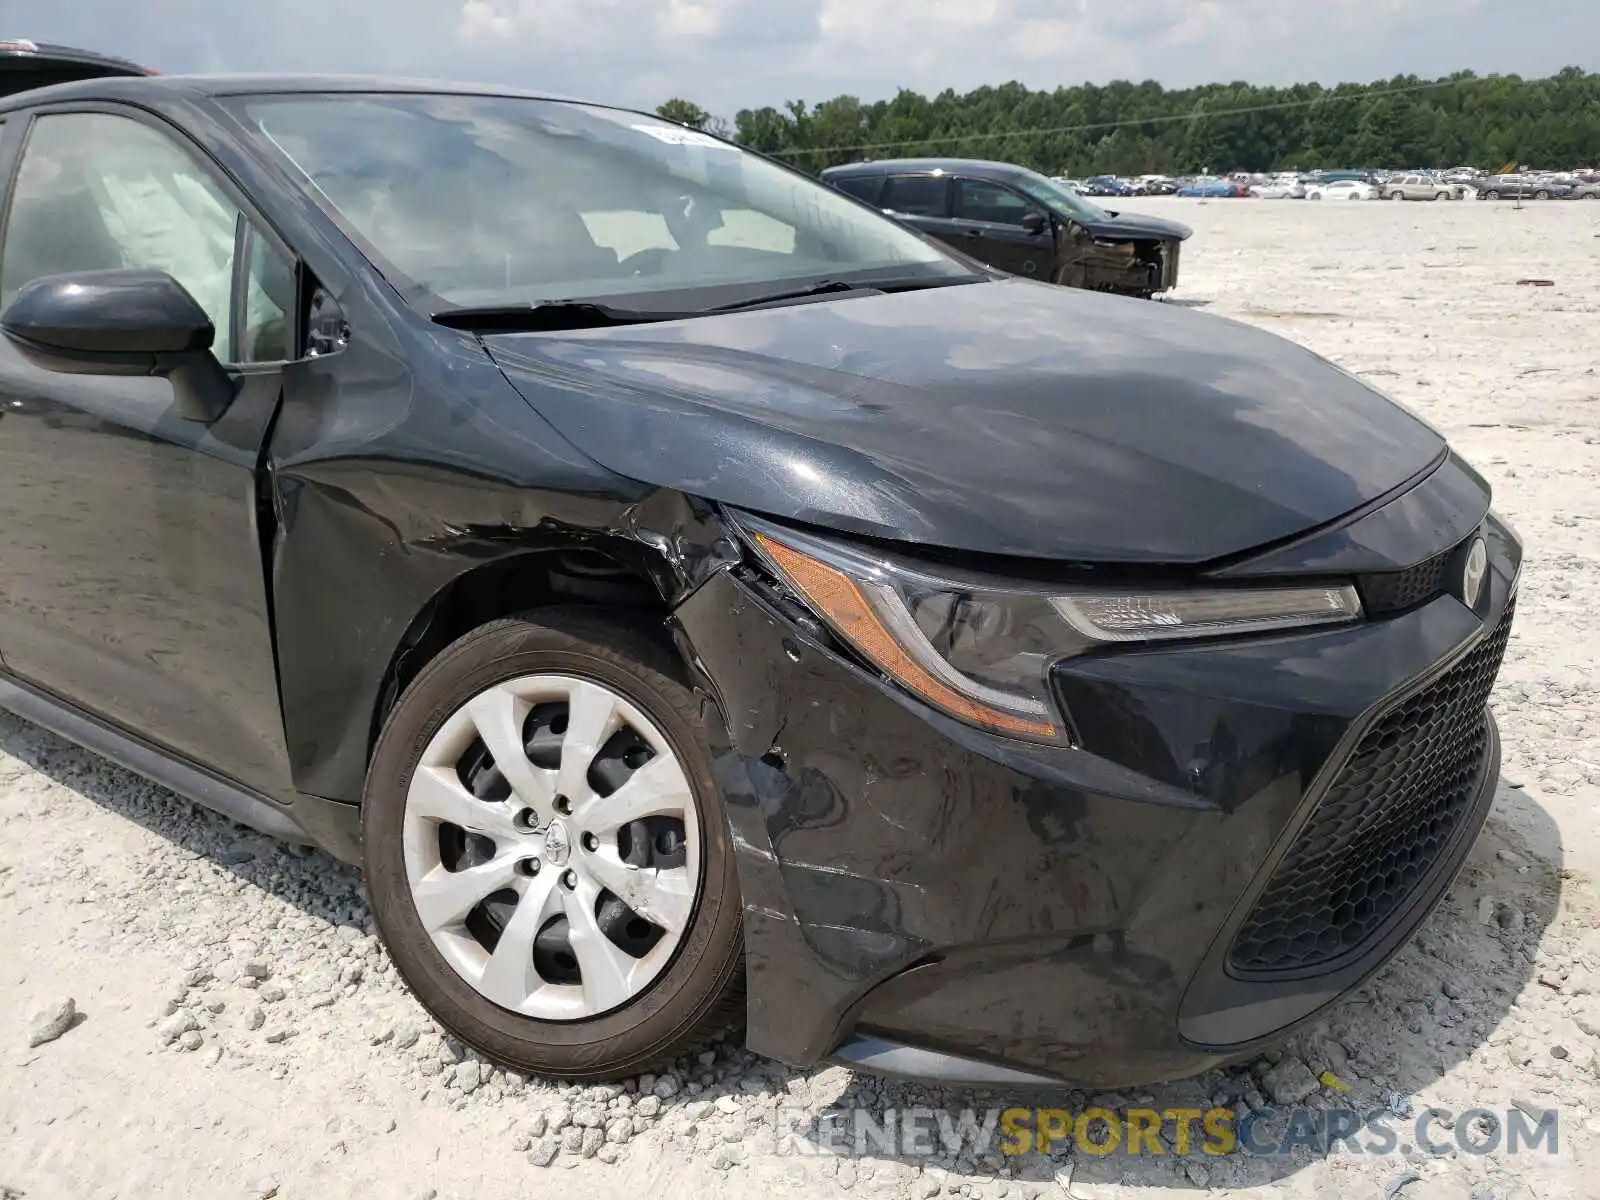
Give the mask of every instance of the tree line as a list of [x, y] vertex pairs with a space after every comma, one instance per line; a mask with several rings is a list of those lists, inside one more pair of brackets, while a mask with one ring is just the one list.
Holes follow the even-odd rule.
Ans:
[[1239, 82], [1170, 90], [1151, 80], [1033, 90], [1015, 82], [929, 98], [910, 90], [870, 103], [846, 94], [816, 104], [800, 101], [739, 111], [730, 122], [681, 97], [667, 101], [656, 110], [669, 119], [732, 138], [745, 146], [814, 171], [839, 163], [874, 157], [945, 156], [999, 159], [1066, 176], [1209, 173], [1337, 168], [1414, 168], [1475, 166], [1494, 171], [1519, 162], [1554, 169], [1600, 164], [1600, 75], [1572, 66], [1546, 79], [1461, 72], [1433, 81], [1409, 75], [1371, 84], [1260, 86]]

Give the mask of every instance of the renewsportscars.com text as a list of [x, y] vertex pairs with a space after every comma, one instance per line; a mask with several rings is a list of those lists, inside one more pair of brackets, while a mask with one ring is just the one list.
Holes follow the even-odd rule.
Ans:
[[1011, 1107], [983, 1110], [838, 1108], [814, 1112], [801, 1108], [779, 1108], [774, 1115], [777, 1153], [915, 1157], [963, 1153], [1014, 1156], [1071, 1152], [1090, 1155], [1278, 1156], [1303, 1148], [1322, 1154], [1391, 1155], [1418, 1152], [1429, 1155], [1559, 1153], [1559, 1111], [1540, 1111], [1473, 1109], [1457, 1113], [1432, 1107], [1403, 1118], [1386, 1108], [1371, 1110], [1310, 1108], [1241, 1110], [1226, 1107], [1110, 1110], [1092, 1107], [1075, 1113], [1063, 1109]]

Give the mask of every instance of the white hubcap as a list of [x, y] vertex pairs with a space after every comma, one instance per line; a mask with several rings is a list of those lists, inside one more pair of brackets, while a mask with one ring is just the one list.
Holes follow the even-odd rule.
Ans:
[[404, 823], [405, 862], [415, 911], [444, 959], [478, 992], [501, 1007], [541, 1020], [573, 1020], [595, 1016], [628, 1003], [662, 973], [690, 924], [699, 882], [701, 842], [696, 806], [684, 769], [661, 731], [632, 703], [602, 684], [573, 677], [540, 674], [492, 686], [456, 711], [432, 737], [408, 785]]

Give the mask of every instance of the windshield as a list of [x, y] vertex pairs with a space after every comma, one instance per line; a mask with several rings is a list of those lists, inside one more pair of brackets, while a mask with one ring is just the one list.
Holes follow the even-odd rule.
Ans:
[[1025, 193], [1058, 212], [1071, 216], [1094, 220], [1103, 220], [1109, 218], [1110, 214], [1081, 195], [1049, 178], [1031, 172], [1027, 172], [1013, 180]]
[[902, 284], [968, 278], [974, 273], [908, 230], [822, 185], [702, 133], [639, 114], [561, 101], [471, 95], [350, 93], [248, 96], [234, 99], [230, 107], [255, 133], [287, 157], [396, 286], [415, 302], [472, 308], [648, 294], [657, 307], [683, 308], [817, 279], [869, 283], [890, 275]]

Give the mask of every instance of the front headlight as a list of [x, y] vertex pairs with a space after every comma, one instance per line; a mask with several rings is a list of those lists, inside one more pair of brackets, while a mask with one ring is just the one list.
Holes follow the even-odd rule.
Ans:
[[952, 717], [998, 733], [1034, 741], [1059, 742], [1067, 740], [1049, 691], [1047, 670], [1054, 661], [1104, 644], [1221, 636], [1348, 622], [1362, 615], [1353, 586], [1164, 589], [1051, 587], [1033, 583], [993, 580], [965, 571], [918, 565], [890, 555], [805, 534], [742, 515], [737, 519], [758, 553], [779, 578], [835, 632], [897, 684]]

